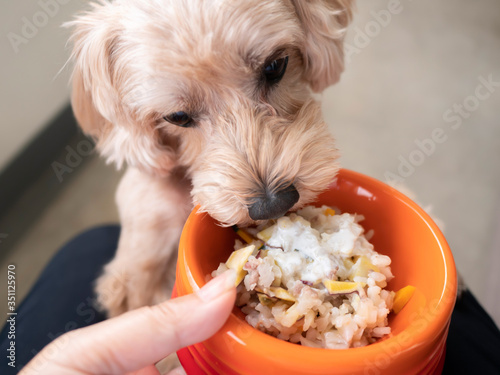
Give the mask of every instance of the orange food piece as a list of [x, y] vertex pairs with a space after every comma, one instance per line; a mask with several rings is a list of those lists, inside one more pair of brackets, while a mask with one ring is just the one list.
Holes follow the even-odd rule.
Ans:
[[326, 208], [328, 209], [325, 209], [324, 214], [328, 216], [334, 216], [336, 214], [334, 209], [330, 208]]
[[395, 314], [399, 313], [411, 298], [413, 295], [416, 289], [414, 286], [409, 285], [407, 286], [402, 288], [395, 293], [393, 305], [393, 310]]

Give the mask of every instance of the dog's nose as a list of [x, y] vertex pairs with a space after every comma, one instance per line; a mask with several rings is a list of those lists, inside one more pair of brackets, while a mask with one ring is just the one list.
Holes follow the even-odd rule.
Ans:
[[299, 199], [299, 193], [293, 185], [291, 185], [286, 188], [278, 191], [272, 192], [266, 191], [265, 194], [257, 198], [252, 204], [248, 206], [249, 215], [252, 220], [257, 220], [276, 219], [284, 215]]

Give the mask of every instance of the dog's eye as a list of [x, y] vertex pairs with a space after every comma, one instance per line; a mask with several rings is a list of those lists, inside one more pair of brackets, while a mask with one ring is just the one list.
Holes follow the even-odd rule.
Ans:
[[164, 117], [165, 120], [175, 125], [177, 125], [183, 127], [190, 127], [194, 124], [192, 119], [187, 113], [182, 111], [178, 111], [170, 114]]
[[284, 75], [287, 67], [288, 61], [288, 56], [275, 60], [265, 65], [263, 72], [265, 79], [268, 83], [272, 84], [276, 83], [280, 81]]

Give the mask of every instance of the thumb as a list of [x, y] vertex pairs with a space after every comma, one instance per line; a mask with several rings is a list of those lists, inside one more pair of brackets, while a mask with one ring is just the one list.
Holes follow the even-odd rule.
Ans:
[[121, 374], [141, 369], [158, 361], [181, 348], [207, 339], [220, 329], [227, 319], [234, 305], [236, 293], [234, 271], [230, 270], [212, 280], [196, 293], [164, 302], [154, 306], [141, 308], [124, 314], [120, 316], [74, 332], [73, 336], [64, 353], [58, 359], [58, 364], [67, 366], [75, 370], [88, 373]]

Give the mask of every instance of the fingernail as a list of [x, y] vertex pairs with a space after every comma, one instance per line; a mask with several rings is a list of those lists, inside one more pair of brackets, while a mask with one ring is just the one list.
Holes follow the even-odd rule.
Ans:
[[231, 289], [235, 287], [236, 274], [235, 271], [230, 269], [222, 274], [213, 279], [199, 290], [198, 295], [203, 301], [209, 302], [213, 300], [226, 292]]

